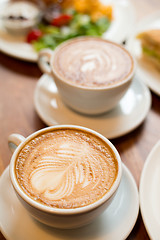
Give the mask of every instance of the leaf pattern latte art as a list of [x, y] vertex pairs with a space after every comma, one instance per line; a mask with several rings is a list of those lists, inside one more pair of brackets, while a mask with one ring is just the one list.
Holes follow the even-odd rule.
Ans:
[[[66, 208], [75, 207], [88, 204], [103, 196], [110, 188], [114, 182], [117, 170], [113, 155], [105, 145], [103, 142], [96, 142], [101, 141], [93, 136], [88, 138], [85, 132], [81, 132], [77, 134], [73, 131], [65, 130], [60, 133], [46, 134], [45, 139], [38, 138], [34, 139], [34, 143], [27, 149], [30, 149], [25, 155], [23, 150], [20, 156], [21, 169], [22, 179], [21, 183], [28, 194], [39, 201], [57, 207], [62, 207]], [[25, 161], [21, 161], [24, 157]], [[65, 134], [69, 131], [68, 135]]]

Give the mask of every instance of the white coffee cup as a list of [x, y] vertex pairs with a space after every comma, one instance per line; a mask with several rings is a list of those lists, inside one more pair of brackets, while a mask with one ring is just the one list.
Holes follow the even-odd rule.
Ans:
[[[117, 44], [100, 38], [86, 37], [80, 37], [73, 39], [69, 40], [61, 44], [53, 51], [46, 49], [42, 50], [39, 54], [38, 60], [38, 64], [43, 73], [47, 73], [52, 76], [58, 89], [58, 91], [64, 103], [72, 109], [81, 113], [90, 115], [99, 114], [106, 112], [114, 108], [118, 104], [120, 100], [124, 95], [129, 87], [132, 81], [134, 75], [135, 69], [135, 63], [132, 57], [128, 51], [121, 46]], [[126, 70], [129, 72], [123, 80], [116, 83], [102, 86], [99, 87], [97, 82], [97, 85], [88, 87], [87, 85], [74, 84], [74, 78], [72, 82], [66, 81], [66, 77], [62, 76], [59, 71], [55, 68], [55, 59], [59, 52], [64, 52], [63, 48], [64, 49], [73, 44], [76, 44], [82, 41], [83, 45], [82, 46], [73, 48], [71, 52], [67, 52], [67, 57], [73, 53], [76, 48], [79, 49], [85, 46], [87, 42], [93, 40], [99, 42], [95, 47], [90, 49], [94, 51], [92, 55], [97, 51], [100, 51], [99, 55], [93, 57], [93, 59], [88, 60], [88, 57], [85, 63], [90, 60], [89, 72], [90, 76], [101, 74], [101, 67], [103, 68], [102, 71], [109, 71], [109, 74], [103, 79], [107, 82], [107, 78], [111, 78], [111, 74], [116, 76], [111, 80], [113, 83], [114, 79], [119, 78], [118, 72], [121, 72], [121, 78]], [[62, 68], [64, 68], [64, 72], [68, 74], [69, 70], [67, 71], [73, 63], [80, 54], [84, 54], [83, 59], [87, 57], [87, 50], [83, 49], [76, 53], [78, 54], [74, 56], [71, 64], [67, 63], [66, 59], [63, 60]], [[131, 63], [129, 70], [123, 69], [124, 63], [120, 60], [123, 59], [123, 53]], [[81, 70], [73, 69], [72, 73], [74, 76], [76, 78]], [[106, 57], [104, 54], [103, 45], [110, 46], [106, 51]], [[102, 60], [98, 58], [102, 56]], [[92, 67], [94, 71], [92, 75], [92, 73]], [[124, 60], [125, 65], [127, 60]], [[67, 64], [68, 67], [66, 68], [65, 64]], [[98, 49], [102, 46], [101, 50]], [[113, 51], [114, 47], [116, 49]], [[120, 59], [118, 60], [118, 55]], [[84, 79], [86, 76], [84, 74]], [[117, 68], [117, 70], [113, 69]], [[104, 76], [105, 74], [101, 75]]]
[[[8, 140], [10, 149], [13, 153], [10, 164], [10, 174], [11, 182], [16, 193], [20, 201], [27, 210], [31, 216], [43, 223], [57, 228], [62, 228], [67, 229], [79, 227], [87, 224], [94, 220], [98, 216], [109, 206], [113, 199], [116, 193], [118, 188], [121, 181], [122, 170], [121, 159], [116, 149], [110, 141], [100, 134], [90, 129], [84, 127], [71, 125], [61, 125], [55, 126], [45, 128], [38, 131], [32, 134], [26, 138], [18, 134], [14, 134], [10, 135]], [[61, 208], [56, 208], [40, 203], [33, 199], [28, 195], [26, 193], [22, 188], [19, 183], [16, 176], [16, 161], [17, 157], [21, 150], [23, 150], [25, 146], [28, 142], [41, 134], [52, 131], [62, 129], [67, 129], [65, 128], [72, 129], [79, 131], [83, 131], [93, 135], [99, 138], [112, 150], [117, 161], [118, 170], [115, 181], [108, 192], [101, 198], [89, 205], [76, 208], [71, 208], [67, 209]]]

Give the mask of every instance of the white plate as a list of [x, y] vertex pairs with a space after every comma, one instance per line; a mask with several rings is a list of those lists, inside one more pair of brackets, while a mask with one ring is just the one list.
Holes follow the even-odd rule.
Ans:
[[151, 99], [150, 92], [146, 86], [141, 82], [136, 79], [134, 79], [129, 89], [116, 108], [109, 112], [102, 115], [94, 116], [82, 115], [73, 111], [63, 104], [60, 98], [55, 85], [53, 81], [48, 75], [44, 74], [40, 79], [37, 84], [35, 91], [34, 98], [35, 109], [40, 117], [46, 124], [50, 126], [60, 124], [72, 124], [79, 125], [94, 129], [104, 135], [108, 138], [112, 139], [123, 135], [131, 131], [141, 124], [147, 115], [151, 105]]
[[153, 148], [148, 157], [144, 165], [143, 170], [141, 175], [140, 184], [139, 195], [140, 193], [140, 206], [143, 220], [146, 227], [146, 229], [149, 235], [152, 240], [160, 240], [160, 186], [160, 140]]
[[160, 11], [157, 12], [145, 18], [140, 22], [139, 23], [137, 28], [134, 33], [129, 39], [127, 45], [127, 49], [134, 55], [137, 60], [137, 74], [139, 77], [141, 79], [148, 85], [153, 92], [160, 96], [160, 71], [157, 70], [153, 65], [148, 62], [144, 62], [141, 58], [141, 47], [140, 40], [136, 39], [137, 34], [144, 31], [151, 29], [160, 29]]
[[0, 179], [0, 222], [1, 230], [5, 237], [9, 240], [50, 240], [92, 240], [121, 240], [126, 239], [132, 230], [136, 222], [139, 210], [139, 199], [137, 187], [134, 179], [129, 170], [123, 164], [123, 171], [122, 180], [120, 186], [116, 195], [112, 203], [108, 209], [99, 217], [92, 223], [84, 227], [78, 229], [70, 230], [60, 230], [48, 227], [32, 219], [28, 214], [24, 208], [19, 201], [11, 185], [9, 174], [9, 169], [7, 168], [3, 174]]
[[[107, 4], [111, 3], [113, 6], [114, 15], [114, 19], [108, 31], [104, 34], [104, 38], [106, 38], [114, 41], [120, 43], [124, 41], [129, 35], [131, 32], [135, 22], [135, 12], [133, 7], [129, 0], [103, 0], [103, 2]], [[0, 51], [1, 51], [6, 54], [19, 59], [35, 62], [37, 61], [37, 53], [33, 50], [31, 45], [26, 43], [25, 44], [25, 39], [26, 38], [22, 37], [13, 36], [7, 33], [4, 28], [1, 19], [0, 22]], [[0, 0], [0, 16], [2, 16], [3, 10], [9, 0]]]
[[33, 62], [37, 61], [37, 54], [32, 48], [30, 44], [26, 43], [25, 38], [26, 37], [20, 36], [12, 35], [7, 32], [4, 27], [3, 24], [2, 18], [4, 9], [9, 1], [10, 0], [0, 0], [0, 51], [8, 55], [16, 58]]

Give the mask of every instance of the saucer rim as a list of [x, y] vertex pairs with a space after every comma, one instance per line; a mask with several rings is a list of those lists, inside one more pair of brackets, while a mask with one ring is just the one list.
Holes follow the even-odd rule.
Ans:
[[[126, 176], [129, 180], [129, 184], [132, 186], [132, 190], [130, 190], [134, 195], [135, 199], [134, 207], [136, 210], [135, 212], [135, 209], [132, 215], [132, 223], [129, 228], [124, 237], [124, 239], [126, 239], [132, 231], [137, 221], [137, 220], [139, 213], [140, 206], [139, 197], [138, 188], [135, 180], [131, 172], [128, 168], [123, 162], [122, 164], [123, 172], [125, 172]], [[2, 228], [1, 223], [0, 224], [0, 230], [3, 235], [6, 239], [7, 240], [13, 240], [12, 237], [10, 237], [6, 231]], [[9, 166], [7, 166], [0, 177], [0, 181], [2, 181], [2, 178], [7, 174], [7, 170], [9, 173]], [[125, 187], [125, 184], [124, 185]], [[20, 205], [20, 202], [19, 203]]]
[[[145, 205], [150, 205], [149, 204], [149, 200], [147, 200], [146, 204], [145, 204], [144, 198], [145, 194], [145, 188], [144, 188], [147, 176], [147, 174], [150, 164], [151, 166], [151, 160], [153, 164], [157, 161], [153, 158], [153, 156], [156, 152], [160, 152], [160, 140], [158, 140], [154, 146], [152, 148], [148, 155], [144, 164], [140, 179], [139, 192], [140, 209], [143, 221], [147, 232], [150, 238], [155, 240], [157, 238], [154, 238], [156, 233], [151, 224], [150, 225], [151, 221], [148, 219], [152, 218], [153, 217], [154, 219], [154, 216], [148, 213]], [[147, 218], [148, 214], [151, 217], [149, 218]]]
[[[101, 134], [105, 136], [109, 139], [113, 139], [121, 137], [133, 131], [142, 124], [145, 119], [147, 116], [151, 107], [152, 100], [151, 97], [151, 93], [148, 87], [141, 81], [137, 79], [137, 76], [135, 76], [133, 80], [141, 86], [143, 90], [141, 93], [144, 95], [146, 95], [147, 102], [145, 102], [145, 109], [142, 109], [145, 111], [142, 111], [140, 116], [137, 117], [139, 117], [138, 120], [134, 122], [135, 123], [130, 126], [132, 127], [127, 128], [124, 130], [119, 130], [119, 132], [117, 134], [115, 131], [107, 135], [101, 132]], [[38, 97], [41, 86], [44, 86], [43, 81], [46, 81], [46, 78], [50, 79], [50, 81], [52, 81], [51, 76], [50, 76], [47, 74], [42, 74], [42, 75], [39, 79], [36, 85], [34, 93], [34, 106], [37, 113], [40, 118], [47, 126], [60, 125], [64, 124], [66, 123], [58, 123], [52, 124], [54, 123], [50, 121], [49, 113], [46, 118], [43, 113], [43, 107], [41, 107], [39, 101], [38, 102]], [[71, 122], [66, 124], [72, 124], [73, 124], [71, 119]], [[64, 108], [67, 109], [68, 107], [64, 105]], [[104, 116], [108, 114], [109, 113], [104, 113]], [[80, 113], [73, 112], [78, 115]], [[132, 83], [130, 87], [131, 89], [133, 83]], [[84, 117], [88, 117], [86, 114]], [[100, 115], [98, 116], [96, 116], [96, 118], [100, 116], [102, 116]], [[96, 131], [97, 131], [97, 129], [93, 129]], [[56, 94], [58, 94], [58, 89], [57, 92]], [[80, 125], [78, 124], [76, 123], [76, 125]], [[62, 102], [61, 98], [60, 101]], [[123, 96], [122, 100], [124, 98]], [[82, 114], [81, 117], [83, 116]], [[84, 126], [87, 127], [89, 126]]]

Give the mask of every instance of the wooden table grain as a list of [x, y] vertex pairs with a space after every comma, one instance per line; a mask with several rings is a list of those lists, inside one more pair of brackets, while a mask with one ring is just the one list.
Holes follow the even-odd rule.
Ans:
[[[7, 141], [8, 137], [11, 133], [19, 133], [25, 136], [27, 136], [36, 131], [46, 126], [38, 116], [34, 108], [33, 98], [34, 92], [37, 82], [41, 75], [41, 73], [35, 62], [31, 63], [15, 59], [0, 53], [0, 175], [10, 162], [11, 154], [10, 150], [9, 150]], [[122, 137], [112, 140], [112, 142], [118, 150], [125, 165], [129, 168], [135, 179], [138, 187], [139, 187], [140, 178], [144, 163], [150, 151], [160, 138], [160, 97], [152, 93], [152, 106], [145, 120], [137, 129]], [[145, 0], [140, 1], [138, 0], [133, 0], [137, 15], [138, 20], [142, 17], [155, 11], [159, 8], [160, 10], [160, 4], [159, 0], [151, 0], [153, 1]], [[147, 234], [140, 212], [137, 221], [132, 231], [127, 240], [149, 240], [149, 236]], [[0, 232], [0, 240], [6, 240], [1, 233]]]

